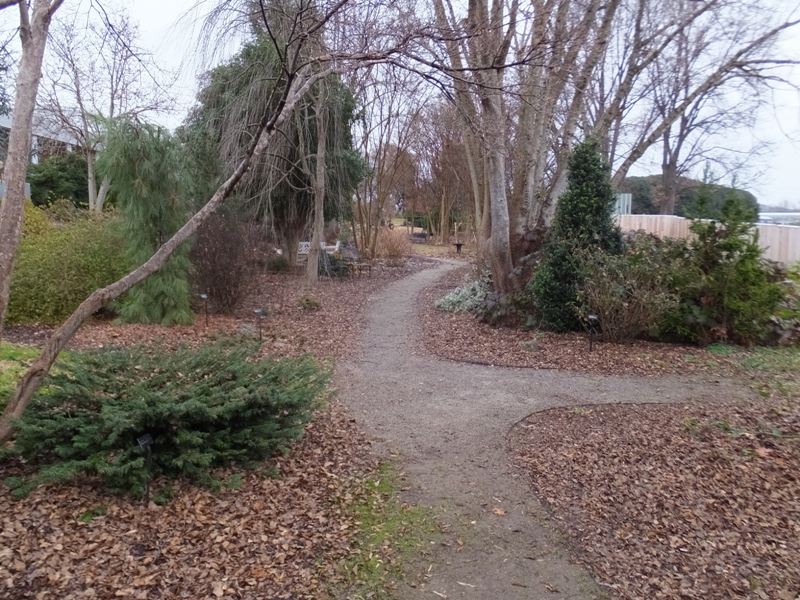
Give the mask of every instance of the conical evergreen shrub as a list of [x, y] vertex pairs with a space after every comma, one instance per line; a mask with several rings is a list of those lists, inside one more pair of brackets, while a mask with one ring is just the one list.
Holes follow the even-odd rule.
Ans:
[[543, 328], [558, 332], [572, 331], [580, 327], [581, 321], [577, 311], [577, 293], [581, 277], [575, 257], [576, 251], [602, 251], [613, 254], [619, 254], [622, 248], [621, 233], [612, 218], [615, 197], [609, 176], [609, 167], [597, 149], [597, 142], [590, 138], [576, 147], [569, 160], [568, 191], [560, 197], [542, 262], [529, 283], [532, 288], [537, 312]]

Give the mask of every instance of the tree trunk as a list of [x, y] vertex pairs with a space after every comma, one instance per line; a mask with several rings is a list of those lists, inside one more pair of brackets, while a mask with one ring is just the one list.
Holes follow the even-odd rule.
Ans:
[[104, 177], [98, 192], [96, 199], [96, 209], [95, 209], [98, 213], [103, 211], [105, 201], [110, 188], [111, 181], [108, 177]]
[[663, 149], [662, 172], [662, 190], [663, 196], [660, 205], [660, 215], [674, 215], [675, 213], [677, 190], [677, 158], [671, 150], [670, 141], [670, 130], [668, 129], [664, 134]]
[[91, 149], [85, 152], [87, 164], [87, 182], [88, 194], [89, 212], [99, 212], [97, 208], [98, 188], [96, 180], [94, 153]]
[[489, 92], [483, 102], [486, 128], [485, 136], [487, 143], [487, 175], [490, 204], [491, 226], [491, 235], [488, 246], [493, 285], [498, 292], [505, 293], [510, 291], [509, 275], [512, 269], [512, 261], [510, 247], [510, 233], [509, 210], [506, 193], [505, 134], [504, 119], [502, 111], [499, 86], [497, 91]]
[[313, 231], [306, 272], [306, 285], [311, 288], [318, 283], [321, 246], [324, 242], [323, 236], [324, 230], [324, 202], [326, 187], [326, 152], [327, 120], [325, 116], [325, 96], [324, 87], [320, 81], [319, 93], [316, 100], [315, 113], [317, 140], [315, 172], [311, 178], [314, 194], [314, 214]]
[[62, 0], [56, 0], [52, 4], [46, 0], [36, 0], [31, 17], [29, 18], [27, 2], [20, 2], [20, 37], [22, 44], [22, 55], [16, 80], [15, 100], [5, 170], [7, 188], [5, 199], [0, 207], [0, 339], [2, 339], [3, 327], [9, 301], [11, 276], [22, 231], [24, 200], [24, 189], [32, 143], [32, 121], [35, 103], [41, 76], [41, 72], [48, 32], [53, 12], [60, 6]]

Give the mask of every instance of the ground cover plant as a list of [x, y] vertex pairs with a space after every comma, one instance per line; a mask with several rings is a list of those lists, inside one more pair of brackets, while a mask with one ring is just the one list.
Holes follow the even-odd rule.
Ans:
[[300, 437], [325, 388], [327, 376], [311, 358], [251, 360], [259, 345], [252, 341], [223, 339], [214, 343], [168, 351], [156, 346], [141, 346], [72, 353], [47, 380], [47, 389], [37, 395], [16, 425], [16, 437], [10, 453], [38, 465], [36, 474], [28, 478], [7, 480], [15, 495], [23, 495], [41, 484], [68, 481], [83, 475], [97, 476], [113, 491], [142, 496], [149, 473], [144, 452], [136, 440], [147, 433], [153, 437], [151, 476], [184, 477], [203, 484], [215, 483], [214, 469], [234, 465], [249, 465], [286, 449], [289, 443]]

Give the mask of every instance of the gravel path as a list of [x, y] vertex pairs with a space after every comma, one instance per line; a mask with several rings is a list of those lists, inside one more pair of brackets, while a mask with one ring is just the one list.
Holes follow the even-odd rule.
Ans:
[[510, 369], [451, 362], [422, 354], [413, 340], [423, 334], [415, 322], [418, 292], [461, 263], [445, 262], [441, 265], [394, 283], [372, 298], [367, 313], [367, 325], [358, 353], [336, 367], [341, 397], [363, 428], [377, 440], [378, 451], [396, 461], [409, 480], [405, 500], [430, 506], [445, 529], [446, 543], [432, 548], [432, 557], [397, 590], [397, 598], [551, 599], [592, 599], [602, 593], [582, 566], [573, 563], [565, 538], [552, 527], [546, 512], [525, 483], [510, 468], [506, 437], [512, 426], [531, 413], [552, 407], [598, 403], [679, 402], [683, 400], [746, 394], [732, 383], [702, 384], [674, 377], [646, 378], [599, 376], [551, 370]]

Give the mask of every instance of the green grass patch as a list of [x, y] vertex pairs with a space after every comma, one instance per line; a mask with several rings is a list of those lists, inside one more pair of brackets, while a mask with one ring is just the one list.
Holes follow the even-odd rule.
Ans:
[[390, 599], [397, 580], [403, 576], [405, 567], [423, 554], [432, 541], [438, 542], [441, 536], [430, 512], [420, 507], [409, 506], [398, 499], [400, 488], [397, 474], [392, 464], [384, 462], [362, 485], [356, 500], [351, 509], [361, 530], [355, 542], [356, 554], [341, 564], [342, 586], [354, 597], [376, 599]]
[[5, 407], [8, 397], [13, 391], [18, 380], [34, 359], [39, 355], [40, 351], [34, 348], [2, 342], [0, 345], [0, 410]]
[[749, 355], [741, 360], [741, 365], [745, 368], [776, 373], [800, 373], [800, 347], [772, 348], [759, 347], [750, 352]]
[[731, 345], [717, 342], [709, 345], [706, 349], [708, 352], [716, 356], [726, 357], [732, 355], [736, 353], [738, 349], [736, 346]]

